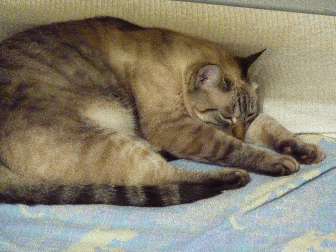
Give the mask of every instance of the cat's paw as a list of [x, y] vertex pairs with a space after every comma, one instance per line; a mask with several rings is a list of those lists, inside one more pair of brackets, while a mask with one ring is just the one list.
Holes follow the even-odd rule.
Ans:
[[250, 180], [250, 176], [248, 172], [244, 170], [240, 169], [230, 169], [228, 172], [227, 169], [222, 169], [225, 171], [220, 175], [220, 179], [225, 182], [225, 185], [223, 189], [227, 190], [230, 189], [236, 189], [245, 186]]
[[256, 172], [272, 176], [283, 176], [292, 174], [298, 171], [299, 169], [299, 165], [297, 161], [293, 158], [291, 156], [283, 155], [275, 155], [270, 158], [269, 158], [267, 162], [256, 170]]
[[289, 156], [285, 155], [281, 155], [272, 165], [272, 175], [275, 176], [283, 176], [292, 174], [298, 171], [299, 169], [299, 165], [297, 161], [293, 158]]
[[321, 148], [314, 144], [310, 144], [293, 140], [289, 140], [281, 142], [278, 148], [278, 152], [284, 154], [292, 156], [300, 163], [305, 164], [309, 164], [318, 163], [322, 161], [324, 157], [324, 154]]

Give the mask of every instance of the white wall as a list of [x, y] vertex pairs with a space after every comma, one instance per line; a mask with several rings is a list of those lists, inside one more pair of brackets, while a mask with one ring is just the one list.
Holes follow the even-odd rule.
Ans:
[[280, 1], [268, 0], [175, 0], [178, 1], [184, 1], [197, 2], [217, 4], [221, 4], [233, 6], [248, 7], [259, 8], [264, 9], [275, 10], [290, 11], [315, 14], [331, 15], [336, 16], [336, 0], [285, 0]]

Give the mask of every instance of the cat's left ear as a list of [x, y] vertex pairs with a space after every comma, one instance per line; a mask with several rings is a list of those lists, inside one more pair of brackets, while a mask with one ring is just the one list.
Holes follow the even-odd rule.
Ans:
[[263, 50], [257, 53], [251, 55], [247, 57], [235, 57], [235, 58], [238, 62], [242, 70], [243, 76], [245, 78], [247, 78], [248, 70], [249, 68], [258, 58], [266, 49]]

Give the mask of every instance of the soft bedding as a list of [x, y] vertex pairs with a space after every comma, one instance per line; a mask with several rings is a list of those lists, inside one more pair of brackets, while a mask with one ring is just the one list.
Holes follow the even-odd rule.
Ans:
[[[336, 201], [335, 197], [336, 185], [336, 139], [311, 135], [309, 141], [317, 141], [327, 154], [325, 159], [321, 164], [310, 166], [303, 166], [299, 172], [291, 176], [274, 178], [253, 173], [251, 181], [246, 187], [236, 190], [226, 191], [220, 196], [190, 204], [163, 208], [140, 208], [99, 205], [79, 206], [48, 206], [0, 205], [0, 251], [336, 251]], [[184, 160], [172, 161], [174, 165], [191, 169], [213, 169], [217, 167]]]

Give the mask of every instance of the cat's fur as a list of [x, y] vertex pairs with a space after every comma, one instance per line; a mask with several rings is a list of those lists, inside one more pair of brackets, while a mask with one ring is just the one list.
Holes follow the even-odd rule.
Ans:
[[[107, 17], [47, 25], [25, 31], [3, 41], [0, 46], [0, 153], [3, 166], [1, 170], [0, 201], [8, 203], [41, 204], [80, 204], [95, 203], [140, 206], [163, 206], [188, 203], [220, 194], [223, 190], [243, 187], [250, 179], [246, 170], [276, 176], [292, 174], [300, 168], [297, 161], [308, 164], [321, 161], [323, 154], [317, 146], [308, 144], [276, 123], [273, 119], [261, 114], [256, 90], [247, 77], [247, 69], [259, 56], [261, 52], [246, 58], [235, 57], [219, 44], [163, 29], [140, 27], [122, 20]], [[242, 168], [231, 168], [206, 171], [193, 171], [173, 167], [159, 154], [162, 150], [178, 157], [215, 164]], [[241, 141], [263, 144], [285, 155], [275, 154], [257, 149]]]

